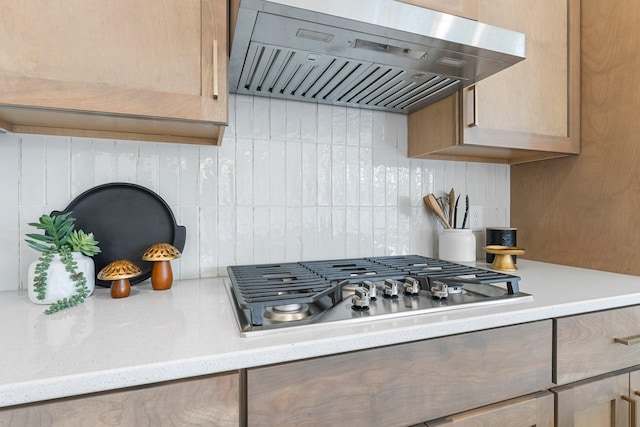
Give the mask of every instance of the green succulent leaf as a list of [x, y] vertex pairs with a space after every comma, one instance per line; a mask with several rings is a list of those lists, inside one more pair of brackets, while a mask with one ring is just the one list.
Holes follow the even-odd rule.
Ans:
[[42, 215], [37, 223], [28, 223], [33, 227], [44, 231], [45, 234], [27, 233], [25, 241], [28, 245], [35, 250], [42, 253], [35, 268], [34, 289], [39, 300], [44, 300], [46, 295], [47, 273], [55, 253], [60, 254], [60, 258], [76, 287], [76, 295], [57, 301], [46, 310], [44, 314], [51, 314], [82, 303], [89, 294], [85, 278], [82, 272], [77, 271], [77, 264], [73, 258], [72, 251], [78, 251], [88, 256], [93, 256], [101, 252], [98, 246], [99, 242], [94, 239], [93, 233], [85, 233], [81, 230], [74, 230], [75, 218], [71, 217], [72, 212], [54, 216]]

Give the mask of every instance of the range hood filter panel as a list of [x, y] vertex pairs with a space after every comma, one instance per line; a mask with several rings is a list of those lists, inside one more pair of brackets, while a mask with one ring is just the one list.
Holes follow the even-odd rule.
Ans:
[[274, 46], [252, 43], [247, 56], [247, 65], [243, 70], [236, 93], [240, 93], [337, 105], [343, 105], [406, 113], [442, 98], [462, 88], [460, 80], [412, 70], [408, 71], [381, 64], [376, 64], [302, 51], [295, 51]]

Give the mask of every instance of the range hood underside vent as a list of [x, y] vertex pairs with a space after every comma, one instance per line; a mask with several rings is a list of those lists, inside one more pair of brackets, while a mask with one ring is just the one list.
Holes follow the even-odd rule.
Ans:
[[285, 48], [252, 42], [249, 47], [244, 67], [235, 92], [239, 93], [339, 105], [343, 105], [405, 113], [414, 111], [456, 92], [462, 88], [462, 82], [457, 79], [419, 71], [411, 71], [392, 66]]

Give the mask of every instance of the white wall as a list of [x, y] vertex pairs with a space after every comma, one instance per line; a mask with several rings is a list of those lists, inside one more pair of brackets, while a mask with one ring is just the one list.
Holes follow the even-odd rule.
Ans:
[[109, 182], [131, 182], [146, 186], [160, 195], [172, 207], [178, 223], [187, 227], [187, 242], [180, 261], [173, 261], [175, 278], [181, 279], [225, 275], [227, 265], [415, 253], [435, 257], [437, 225], [434, 216], [423, 206], [422, 197], [431, 191], [440, 196], [453, 186], [458, 193], [470, 195], [471, 204], [484, 206], [485, 226], [509, 226], [509, 167], [504, 165], [418, 160], [406, 158], [407, 132], [406, 115], [237, 95], [230, 98], [230, 124], [219, 147], [0, 133], [0, 269], [3, 273], [0, 290], [13, 290], [25, 287], [27, 267], [38, 255], [24, 243], [24, 234], [35, 230], [26, 224], [36, 221], [41, 214], [64, 209], [73, 198], [93, 186]]

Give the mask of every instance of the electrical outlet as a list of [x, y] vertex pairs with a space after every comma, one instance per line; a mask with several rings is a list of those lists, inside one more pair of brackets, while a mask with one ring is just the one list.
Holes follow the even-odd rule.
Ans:
[[475, 205], [476, 206], [470, 206], [469, 211], [469, 225], [472, 230], [479, 230], [483, 228], [483, 207]]

